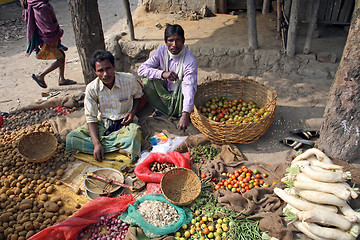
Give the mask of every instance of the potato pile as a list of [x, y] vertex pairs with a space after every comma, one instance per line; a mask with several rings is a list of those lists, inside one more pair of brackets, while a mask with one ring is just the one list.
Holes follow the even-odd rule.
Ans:
[[17, 131], [7, 131], [0, 133], [0, 239], [9, 239], [13, 240], [18, 239], [26, 239], [43, 229], [53, 225], [65, 219], [73, 213], [69, 210], [65, 211], [63, 207], [64, 203], [60, 197], [53, 194], [56, 188], [55, 185], [61, 185], [60, 179], [67, 167], [66, 162], [75, 159], [64, 155], [65, 147], [64, 143], [59, 144], [56, 152], [48, 161], [41, 163], [32, 163], [27, 161], [18, 153], [17, 146], [17, 141], [25, 134], [35, 131], [44, 131], [53, 132], [48, 121], [43, 123], [26, 128], [21, 128]]
[[0, 131], [3, 129], [3, 131], [7, 131], [14, 130], [18, 129], [22, 127], [35, 125], [36, 124], [40, 124], [45, 121], [53, 117], [56, 117], [61, 115], [64, 113], [68, 114], [73, 112], [77, 110], [76, 109], [75, 107], [71, 109], [63, 108], [63, 112], [58, 112], [55, 108], [51, 108], [36, 110], [16, 111], [9, 114], [10, 115], [5, 115], [3, 127]]

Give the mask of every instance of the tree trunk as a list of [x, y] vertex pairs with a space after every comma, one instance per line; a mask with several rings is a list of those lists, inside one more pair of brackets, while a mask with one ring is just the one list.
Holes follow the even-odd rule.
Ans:
[[256, 17], [255, 0], [247, 0], [247, 6], [248, 24], [248, 36], [249, 44], [250, 48], [255, 49], [253, 50], [258, 49], [258, 41], [257, 34], [256, 21]]
[[88, 0], [84, 1], [74, 0], [68, 0], [71, 17], [74, 31], [75, 35], [75, 39], [77, 50], [79, 54], [85, 82], [87, 84], [93, 80], [96, 76], [92, 68], [90, 63], [91, 57], [95, 50], [101, 49], [105, 49], [104, 36], [102, 28], [101, 20], [100, 15], [98, 9], [98, 5], [97, 0]]
[[291, 7], [290, 19], [288, 33], [286, 51], [288, 56], [292, 57], [295, 56], [296, 48], [296, 39], [298, 16], [298, 12], [299, 0], [292, 0]]
[[315, 0], [313, 1], [312, 12], [310, 22], [308, 28], [306, 39], [304, 47], [303, 53], [306, 54], [310, 53], [311, 45], [314, 31], [316, 23], [317, 23], [318, 13], [320, 4], [320, 0]]
[[350, 163], [360, 163], [360, 75], [360, 60], [359, 56], [360, 52], [360, 7], [354, 11], [353, 20], [348, 35], [346, 44], [343, 53], [342, 58], [329, 94], [330, 97], [324, 112], [324, 121], [320, 131], [319, 147], [323, 149], [328, 156], [337, 158]]

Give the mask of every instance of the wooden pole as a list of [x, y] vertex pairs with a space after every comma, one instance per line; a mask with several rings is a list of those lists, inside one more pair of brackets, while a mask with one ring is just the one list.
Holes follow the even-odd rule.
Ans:
[[310, 22], [308, 28], [307, 35], [305, 43], [303, 52], [304, 54], [308, 54], [310, 51], [313, 35], [314, 31], [317, 21], [318, 13], [320, 4], [320, 0], [314, 0], [313, 3], [311, 17]]
[[286, 51], [288, 56], [292, 57], [295, 56], [296, 48], [296, 38], [297, 30], [298, 14], [298, 10], [299, 0], [292, 0], [290, 18], [290, 20], [288, 32], [287, 45]]
[[256, 13], [255, 4], [254, 0], [247, 0], [247, 6], [248, 24], [248, 34], [249, 44], [250, 48], [255, 49], [253, 50], [258, 49], [258, 40], [257, 36], [256, 19]]
[[133, 25], [132, 16], [130, 8], [129, 0], [123, 0], [124, 7], [126, 11], [127, 20], [128, 28], [129, 26], [130, 37], [131, 41], [134, 41], [135, 40], [134, 33], [134, 29]]
[[263, 0], [262, 14], [266, 14], [270, 12], [270, 7], [271, 1], [269, 0]]
[[280, 32], [281, 18], [281, 0], [277, 0], [277, 31]]

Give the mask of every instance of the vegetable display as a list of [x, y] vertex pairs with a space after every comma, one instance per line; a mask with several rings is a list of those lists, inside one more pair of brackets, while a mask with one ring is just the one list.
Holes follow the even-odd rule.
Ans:
[[193, 218], [189, 224], [183, 226], [175, 235], [175, 239], [180, 240], [194, 239], [201, 240], [209, 239], [216, 240], [251, 240], [262, 239], [258, 221], [249, 220], [242, 215], [223, 206], [217, 206], [217, 199], [212, 196], [209, 190], [203, 189], [200, 195], [194, 203], [189, 206], [193, 213]]
[[198, 106], [202, 114], [209, 119], [218, 122], [223, 122], [227, 124], [242, 124], [256, 122], [270, 114], [271, 113], [262, 108], [259, 108], [256, 103], [251, 100], [247, 102], [242, 99], [235, 99], [231, 100], [227, 98], [225, 96], [213, 98], [207, 101], [203, 106]]
[[210, 145], [197, 145], [199, 146], [192, 147], [190, 150], [190, 154], [191, 160], [192, 160], [196, 163], [200, 163], [202, 164], [207, 160], [213, 160], [219, 153], [219, 151], [215, 148]]
[[292, 224], [300, 231], [312, 239], [318, 240], [331, 239], [347, 239], [352, 240], [356, 239], [359, 234], [359, 230], [360, 214], [354, 211], [347, 203], [351, 198], [356, 198], [358, 195], [355, 189], [351, 188], [346, 182], [351, 176], [350, 172], [344, 172], [343, 167], [332, 163], [331, 159], [318, 149], [312, 148], [296, 157], [292, 162], [287, 174], [282, 180], [287, 185], [286, 189], [275, 188], [274, 193], [287, 203], [283, 211], [285, 216], [285, 220]]
[[126, 234], [128, 231], [129, 225], [126, 223], [115, 217], [106, 217], [102, 216], [100, 222], [92, 224], [89, 225], [80, 232], [78, 237], [77, 240], [88, 239], [88, 240], [107, 239], [121, 240], [125, 238]]
[[[232, 173], [223, 173], [223, 177], [228, 177], [228, 179], [223, 178], [215, 185], [214, 189], [215, 191], [221, 188], [228, 190], [233, 192], [242, 194], [254, 188], [263, 187], [268, 187], [271, 185], [263, 180], [267, 177], [267, 173], [260, 173], [258, 169], [254, 169], [252, 170], [244, 166]], [[276, 182], [273, 182], [272, 185], [276, 184]]]

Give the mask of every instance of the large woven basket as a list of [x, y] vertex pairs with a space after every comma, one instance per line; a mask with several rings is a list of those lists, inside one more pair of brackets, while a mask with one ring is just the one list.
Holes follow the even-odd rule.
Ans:
[[21, 155], [27, 160], [31, 162], [37, 163], [46, 161], [51, 158], [56, 151], [58, 142], [55, 136], [48, 132], [33, 132], [28, 134], [21, 137], [18, 143], [18, 150]]
[[[234, 143], [249, 144], [258, 140], [269, 128], [273, 121], [276, 105], [277, 93], [272, 89], [254, 80], [247, 78], [236, 80], [219, 80], [206, 83], [200, 85], [196, 94], [194, 101], [194, 110], [191, 114], [190, 117], [193, 124], [199, 131], [213, 140], [221, 142]], [[253, 101], [260, 107], [271, 113], [257, 122], [245, 123], [239, 125], [233, 124], [226, 124], [210, 120], [200, 113], [200, 109], [196, 107], [206, 103], [209, 99], [224, 96], [229, 99], [237, 99], [241, 98], [245, 101]]]
[[175, 205], [182, 206], [191, 204], [199, 195], [201, 191], [201, 183], [199, 177], [191, 170], [184, 168], [174, 168], [165, 174], [162, 178], [160, 185], [163, 194], [168, 201]]

